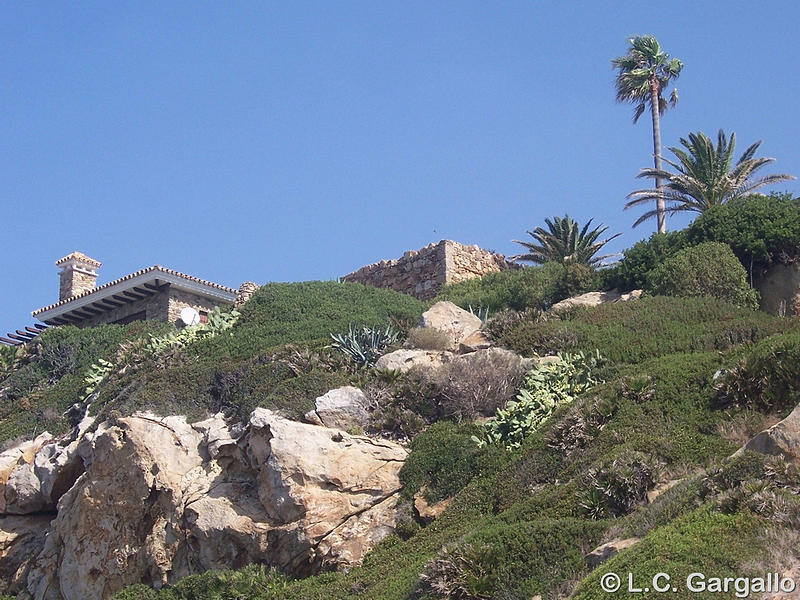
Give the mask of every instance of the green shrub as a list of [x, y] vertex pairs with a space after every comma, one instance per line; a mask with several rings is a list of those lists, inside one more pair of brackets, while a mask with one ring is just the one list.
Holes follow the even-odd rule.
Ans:
[[710, 298], [649, 297], [632, 302], [605, 304], [583, 311], [564, 321], [524, 321], [511, 328], [499, 341], [502, 345], [520, 354], [544, 354], [566, 350], [592, 351], [597, 348], [605, 358], [615, 363], [637, 363], [652, 357], [679, 352], [723, 350], [742, 343], [758, 341], [776, 333], [796, 330], [800, 324], [795, 321], [735, 307]]
[[800, 333], [791, 333], [766, 339], [750, 350], [730, 369], [723, 373], [718, 382], [718, 399], [723, 406], [744, 406], [763, 411], [776, 411], [781, 412], [794, 407], [800, 394]]
[[210, 358], [248, 358], [285, 344], [329, 340], [329, 332], [346, 331], [351, 323], [355, 326], [375, 326], [418, 320], [423, 310], [423, 304], [409, 295], [352, 282], [332, 282], [313, 281], [298, 283], [272, 283], [262, 286], [240, 310], [241, 316], [230, 337], [224, 336], [202, 341], [195, 345], [195, 353]]
[[693, 244], [709, 241], [721, 242], [729, 245], [746, 269], [758, 272], [774, 263], [795, 259], [800, 253], [800, 202], [789, 195], [773, 193], [767, 196], [757, 194], [733, 200], [723, 205], [713, 207], [699, 216], [687, 229], [687, 239]]
[[492, 314], [505, 309], [524, 310], [531, 308], [539, 309], [546, 308], [568, 296], [594, 289], [600, 284], [595, 271], [581, 265], [565, 266], [559, 263], [548, 263], [538, 267], [526, 267], [489, 274], [481, 278], [446, 285], [434, 300], [449, 300], [466, 310], [478, 306], [488, 309]]
[[628, 249], [624, 251], [622, 260], [614, 267], [600, 272], [605, 282], [605, 289], [617, 288], [622, 291], [627, 291], [644, 288], [648, 280], [648, 273], [653, 269], [672, 256], [689, 245], [686, 232], [682, 230], [668, 233], [655, 233], [649, 239], [638, 242]]
[[719, 242], [705, 242], [696, 246], [684, 249], [667, 259], [649, 273], [649, 290], [658, 295], [689, 297], [694, 296], [710, 296], [741, 307], [758, 308], [758, 293], [747, 284], [747, 274], [739, 261], [727, 245]]
[[433, 503], [452, 497], [479, 473], [494, 470], [504, 458], [493, 449], [479, 450], [470, 438], [478, 431], [473, 425], [457, 425], [451, 422], [439, 422], [434, 424], [414, 439], [410, 446], [411, 451], [400, 472], [400, 480], [404, 487], [403, 496], [410, 498], [423, 487], [426, 501]]

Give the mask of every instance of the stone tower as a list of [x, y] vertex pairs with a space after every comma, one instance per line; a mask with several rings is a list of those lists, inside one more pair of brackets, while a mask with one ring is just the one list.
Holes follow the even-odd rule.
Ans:
[[60, 259], [55, 263], [61, 270], [59, 276], [60, 281], [59, 290], [59, 301], [65, 300], [96, 288], [97, 272], [102, 263], [76, 251]]

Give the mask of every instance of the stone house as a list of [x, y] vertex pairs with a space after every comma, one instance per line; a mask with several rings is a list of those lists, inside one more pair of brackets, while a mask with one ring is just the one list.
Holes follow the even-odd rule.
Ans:
[[510, 262], [501, 254], [494, 253], [474, 245], [469, 246], [450, 240], [442, 240], [418, 250], [407, 251], [400, 259], [386, 260], [363, 267], [341, 278], [345, 281], [359, 282], [376, 287], [392, 289], [425, 300], [435, 297], [443, 285], [480, 277], [486, 274], [519, 267], [515, 264]]
[[56, 261], [59, 268], [59, 301], [34, 311], [32, 315], [47, 325], [60, 325], [69, 324], [83, 327], [109, 323], [124, 324], [139, 320], [157, 320], [181, 324], [181, 310], [190, 308], [197, 312], [200, 322], [205, 321], [209, 312], [217, 306], [233, 305], [248, 298], [257, 286], [248, 282], [238, 290], [192, 276], [157, 265], [145, 268], [97, 287], [98, 270], [101, 263], [79, 252], [74, 252]]

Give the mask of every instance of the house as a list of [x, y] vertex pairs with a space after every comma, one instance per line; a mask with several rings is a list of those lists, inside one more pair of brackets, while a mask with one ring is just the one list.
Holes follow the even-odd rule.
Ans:
[[[249, 282], [242, 284], [239, 290], [195, 277], [157, 265], [148, 267], [97, 287], [98, 270], [102, 264], [80, 252], [74, 252], [55, 262], [59, 269], [59, 301], [32, 312], [33, 316], [47, 325], [71, 324], [82, 327], [111, 323], [124, 324], [139, 320], [157, 320], [181, 324], [181, 315], [203, 321], [207, 319], [208, 313], [218, 306], [236, 305], [250, 297], [258, 286]], [[194, 311], [183, 311], [188, 308]]]

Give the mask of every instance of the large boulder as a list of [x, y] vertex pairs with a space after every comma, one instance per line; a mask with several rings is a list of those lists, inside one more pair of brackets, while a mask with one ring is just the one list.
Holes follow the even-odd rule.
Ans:
[[44, 506], [40, 483], [33, 473], [33, 464], [36, 456], [43, 446], [52, 440], [52, 435], [45, 431], [33, 440], [24, 441], [0, 453], [0, 514], [23, 514], [40, 511]]
[[442, 301], [436, 303], [427, 311], [422, 314], [419, 326], [436, 329], [447, 334], [450, 340], [449, 349], [456, 349], [462, 341], [468, 338], [474, 333], [480, 330], [482, 326], [482, 322], [480, 318], [470, 312], [466, 311], [449, 301]]
[[367, 398], [361, 390], [352, 386], [347, 386], [334, 389], [315, 399], [315, 410], [307, 412], [304, 417], [310, 423], [326, 427], [339, 429], [347, 431], [359, 427], [363, 428], [368, 424], [369, 416], [367, 409]]
[[786, 418], [769, 428], [759, 433], [745, 445], [743, 449], [769, 455], [778, 455], [789, 461], [800, 461], [800, 405], [798, 405]]
[[15, 595], [25, 590], [29, 571], [44, 544], [46, 534], [53, 515], [40, 514], [27, 516], [6, 516], [0, 519], [0, 594], [7, 595]]
[[[407, 452], [395, 443], [347, 434], [339, 430], [293, 422], [264, 409], [256, 409], [245, 427], [229, 427], [220, 415], [191, 425], [182, 417], [161, 418], [143, 413], [101, 425], [79, 445], [77, 452], [87, 467], [71, 488], [62, 495], [42, 547], [31, 549], [28, 563], [0, 558], [0, 570], [19, 572], [33, 600], [101, 600], [136, 582], [159, 588], [195, 572], [243, 566], [251, 562], [265, 563], [298, 575], [358, 564], [369, 549], [393, 530], [400, 483], [398, 474]], [[40, 519], [33, 514], [19, 519]]]

